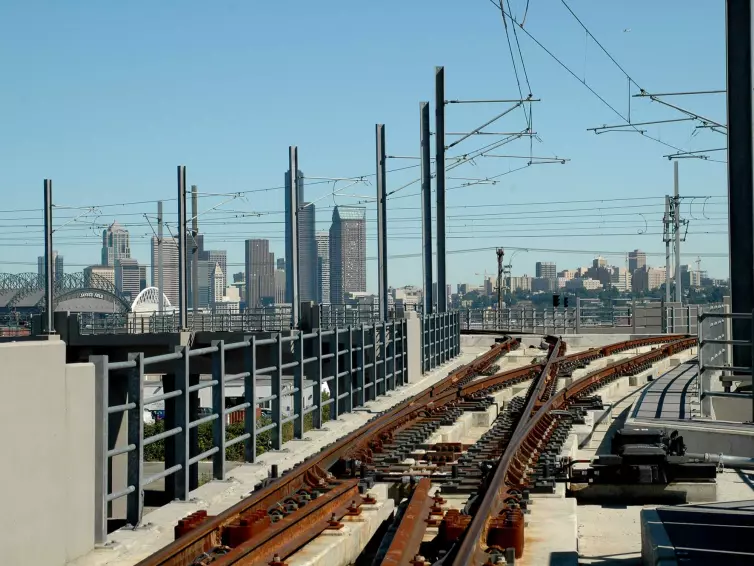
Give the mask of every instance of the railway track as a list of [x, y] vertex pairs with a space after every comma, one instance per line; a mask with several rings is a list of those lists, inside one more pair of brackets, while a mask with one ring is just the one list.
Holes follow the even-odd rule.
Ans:
[[[558, 412], [628, 368], [648, 363], [694, 341], [678, 335], [632, 340], [565, 356], [565, 342], [548, 336], [549, 351], [546, 360], [504, 372], [493, 372], [497, 358], [519, 347], [520, 341], [508, 338], [497, 343], [483, 355], [412, 398], [373, 418], [368, 424], [328, 446], [278, 478], [270, 478], [257, 487], [249, 497], [215, 517], [197, 513], [176, 525], [176, 541], [141, 562], [137, 566], [183, 566], [243, 564], [284, 566], [285, 559], [325, 531], [342, 529], [342, 517], [359, 515], [363, 506], [375, 503], [368, 491], [374, 481], [390, 481], [405, 475], [405, 470], [395, 470], [394, 465], [414, 453], [439, 426], [451, 424], [466, 410], [484, 409], [491, 393], [531, 379], [525, 402], [510, 403], [512, 409], [500, 414], [493, 427], [499, 434], [487, 434], [473, 448], [454, 444], [430, 446], [430, 463], [412, 475], [413, 489], [401, 521], [397, 523], [382, 564], [428, 564], [418, 553], [428, 526], [436, 527], [453, 545], [442, 550], [457, 564], [485, 564], [492, 553], [514, 548], [517, 555], [523, 553], [523, 512], [527, 478], [526, 465], [536, 459], [542, 441], [550, 438], [557, 427]], [[428, 496], [432, 481], [452, 482], [460, 477], [472, 483], [479, 494], [470, 514], [444, 513], [441, 498]], [[615, 363], [574, 383], [566, 390], [556, 391], [557, 380], [596, 359], [635, 347], [664, 345], [626, 362]], [[481, 458], [489, 473], [478, 469]]]

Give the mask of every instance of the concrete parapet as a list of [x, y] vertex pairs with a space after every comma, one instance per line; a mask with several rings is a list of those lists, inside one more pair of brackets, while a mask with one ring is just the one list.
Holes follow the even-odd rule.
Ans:
[[0, 498], [3, 510], [2, 532], [3, 564], [61, 566], [92, 549], [94, 545], [94, 424], [94, 367], [90, 364], [66, 364], [66, 345], [57, 338], [42, 341], [0, 344], [0, 364], [3, 374], [4, 393], [8, 401], [2, 411], [3, 430], [7, 431], [5, 449], [9, 456], [0, 476]]

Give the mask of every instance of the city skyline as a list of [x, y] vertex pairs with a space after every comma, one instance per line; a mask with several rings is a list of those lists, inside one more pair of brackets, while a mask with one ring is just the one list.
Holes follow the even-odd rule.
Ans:
[[[433, 99], [433, 66], [445, 65], [448, 92], [465, 99], [508, 98], [517, 88], [511, 62], [498, 54], [508, 46], [490, 3], [387, 2], [381, 10], [369, 8], [374, 23], [347, 52], [332, 58], [333, 41], [318, 38], [303, 21], [330, 22], [322, 11], [307, 5], [285, 41], [262, 23], [286, 17], [283, 6], [236, 6], [235, 11], [209, 10], [191, 0], [186, 3], [183, 34], [173, 29], [173, 16], [167, 7], [148, 5], [154, 25], [143, 26], [143, 9], [85, 1], [86, 10], [37, 14], [29, 4], [11, 0], [4, 5], [21, 24], [0, 38], [7, 53], [26, 45], [6, 68], [9, 84], [26, 85], [23, 92], [46, 92], [47, 98], [19, 95], [17, 87], [4, 90], [0, 98], [14, 113], [4, 124], [8, 134], [0, 143], [5, 157], [15, 165], [0, 172], [7, 211], [41, 209], [41, 171], [54, 182], [54, 243], [72, 272], [97, 262], [96, 231], [116, 219], [131, 230], [131, 254], [146, 262], [155, 225], [155, 200], [165, 200], [165, 220], [175, 236], [175, 165], [186, 164], [188, 183], [198, 185], [201, 223], [214, 248], [227, 248], [229, 260], [242, 270], [245, 238], [267, 238], [276, 257], [285, 257], [283, 173], [288, 167], [288, 146], [299, 147], [299, 168], [305, 172], [305, 200], [317, 205], [316, 230], [325, 230], [334, 205], [367, 204], [367, 289], [376, 290], [376, 208], [369, 199], [374, 197], [374, 123], [385, 123], [389, 155], [414, 156], [418, 142], [415, 100]], [[454, 169], [448, 176], [481, 181], [448, 180], [448, 281], [461, 281], [468, 272], [495, 271], [494, 247], [528, 250], [513, 258], [513, 274], [533, 273], [535, 261], [544, 256], [560, 265], [579, 265], [600, 253], [611, 261], [640, 246], [651, 264], [662, 264], [664, 195], [673, 193], [673, 164], [664, 157], [670, 150], [647, 136], [689, 150], [716, 147], [714, 133], [699, 129], [691, 140], [683, 123], [647, 127], [647, 135], [596, 135], [587, 129], [621, 120], [525, 35], [520, 43], [529, 67], [536, 119], [534, 152], [566, 158], [567, 163], [517, 169], [520, 159], [482, 158]], [[592, 0], [583, 11], [613, 57], [648, 90], [697, 88], [690, 78], [716, 89], [725, 84], [724, 6], [669, 0], [654, 8], [651, 17], [624, 6], [613, 9]], [[724, 154], [719, 152], [707, 160], [687, 158], [680, 163], [680, 194], [705, 197], [683, 200], [682, 215], [690, 221], [682, 263], [693, 263], [700, 255], [705, 270], [719, 278], [727, 277], [726, 190]], [[562, 6], [533, 6], [531, 33], [611, 104], [625, 115], [629, 101], [623, 78], [608, 58], [590, 47], [585, 58], [583, 31]], [[402, 285], [420, 281], [419, 203], [416, 162], [389, 159], [387, 181], [388, 197], [388, 251], [390, 284]], [[9, 213], [0, 267], [3, 272], [32, 272], [43, 247], [38, 211], [27, 214]], [[495, 106], [450, 105], [447, 119], [469, 132], [495, 115]], [[308, 86], [287, 91], [256, 86], [253, 73], [238, 73], [262, 44], [267, 54], [255, 63], [272, 84], [289, 84], [294, 74]], [[460, 39], [428, 50], [408, 31], [426, 23], [427, 12], [438, 32]], [[632, 117], [643, 121], [678, 118], [674, 111], [639, 98], [631, 100]], [[693, 111], [725, 123], [724, 95], [688, 99]], [[343, 77], [360, 68], [372, 68], [386, 77], [379, 89], [361, 77], [335, 89], [330, 77]], [[141, 29], [139, 41], [106, 42], [96, 21], [112, 20], [114, 30]], [[180, 76], [212, 76], [212, 88], [174, 90]], [[682, 62], [662, 68], [655, 61], [674, 55], [671, 45], [681, 39], [691, 50]], [[187, 33], [206, 50], [201, 58], [176, 48]], [[522, 111], [501, 118], [501, 128], [526, 128]], [[351, 10], [332, 10], [335, 20], [347, 27], [358, 20]], [[181, 135], [173, 125], [189, 119], [198, 123], [195, 135]], [[457, 146], [458, 156], [483, 145], [476, 135]], [[384, 29], [401, 38], [377, 54], [370, 46], [384, 43]], [[527, 140], [512, 141], [509, 155], [530, 155]], [[209, 55], [222, 48], [228, 64], [218, 67]], [[702, 38], [695, 32], [700, 17], [711, 26]], [[120, 75], [109, 76], [113, 61], [119, 61]], [[633, 33], [614, 29], [618, 17]], [[255, 34], [240, 31], [242, 21], [255, 28]], [[82, 29], [73, 38], [63, 30]]]

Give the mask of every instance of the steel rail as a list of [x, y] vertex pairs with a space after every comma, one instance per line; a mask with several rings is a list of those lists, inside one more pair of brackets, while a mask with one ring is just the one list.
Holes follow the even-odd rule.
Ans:
[[[139, 562], [137, 566], [171, 566], [191, 564], [185, 560], [191, 553], [195, 557], [221, 544], [223, 532], [241, 516], [251, 513], [265, 511], [304, 487], [315, 488], [325, 485], [329, 476], [328, 470], [340, 460], [357, 455], [368, 461], [372, 445], [377, 444], [428, 411], [436, 410], [457, 400], [502, 386], [511, 381], [534, 377], [544, 369], [544, 364], [533, 364], [475, 380], [469, 380], [488, 367], [501, 355], [518, 346], [519, 340], [510, 338], [493, 346], [489, 351], [432, 386], [401, 403], [297, 465], [282, 477], [272, 481], [243, 500], [216, 516], [212, 517], [151, 556]], [[666, 342], [674, 337], [631, 340], [617, 344], [627, 349], [647, 344], [648, 340], [654, 343]], [[584, 352], [560, 358], [560, 362], [583, 358]]]
[[358, 507], [362, 500], [358, 488], [358, 479], [344, 481], [338, 486], [308, 503], [299, 511], [304, 511], [300, 517], [296, 512], [281, 519], [248, 540], [237, 546], [227, 554], [214, 560], [212, 566], [226, 566], [234, 564], [242, 564], [246, 566], [266, 566], [276, 556], [280, 559], [284, 559], [321, 534], [330, 526], [329, 519], [334, 523], [338, 523], [338, 519], [349, 513], [349, 505], [356, 515]]
[[524, 519], [520, 504], [529, 469], [535, 464], [540, 448], [545, 446], [560, 417], [551, 412], [566, 408], [584, 394], [604, 385], [634, 368], [655, 362], [695, 345], [697, 338], [682, 338], [650, 351], [609, 365], [593, 372], [562, 389], [545, 403], [512, 439], [500, 460], [486, 492], [476, 511], [454, 556], [453, 566], [482, 565], [488, 562], [492, 551], [501, 552], [513, 546], [517, 559], [523, 555], [524, 543]]
[[424, 477], [417, 483], [411, 495], [410, 500], [403, 514], [398, 528], [382, 561], [380, 566], [412, 566], [419, 552], [422, 541], [427, 529], [427, 520], [430, 516], [434, 500], [429, 494], [431, 486], [431, 479]]
[[411, 414], [416, 414], [436, 392], [455, 387], [461, 380], [466, 379], [489, 366], [498, 357], [516, 347], [520, 341], [510, 338], [496, 344], [487, 352], [434, 385], [379, 416], [371, 422], [343, 437], [316, 454], [306, 459], [280, 478], [214, 517], [209, 519], [151, 556], [139, 562], [136, 566], [175, 566], [189, 564], [184, 558], [193, 553], [193, 557], [210, 550], [220, 544], [223, 531], [236, 520], [239, 516], [271, 508], [276, 503], [290, 496], [303, 486], [315, 487], [323, 484], [328, 470], [338, 461], [359, 446], [367, 446], [369, 441], [381, 435], [386, 430], [395, 428], [397, 422], [405, 422]]

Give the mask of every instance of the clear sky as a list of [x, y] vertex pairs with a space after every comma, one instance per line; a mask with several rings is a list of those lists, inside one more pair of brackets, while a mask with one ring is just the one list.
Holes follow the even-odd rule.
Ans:
[[[268, 2], [233, 0], [131, 0], [127, 2], [6, 0], [0, 3], [0, 156], [0, 272], [34, 271], [42, 247], [42, 179], [53, 178], [56, 222], [55, 248], [66, 257], [66, 272], [99, 262], [101, 228], [116, 219], [131, 231], [133, 255], [147, 264], [152, 231], [143, 214], [154, 219], [157, 199], [165, 200], [166, 219], [176, 231], [176, 164], [186, 164], [188, 183], [199, 185], [201, 211], [200, 224], [208, 248], [228, 249], [229, 271], [243, 271], [243, 239], [266, 236], [278, 258], [283, 252], [283, 182], [290, 144], [299, 146], [300, 166], [307, 177], [306, 200], [316, 200], [318, 230], [328, 230], [333, 205], [362, 203], [368, 207], [368, 288], [376, 291], [376, 214], [373, 184], [358, 183], [334, 198], [332, 183], [314, 180], [374, 174], [374, 124], [386, 124], [388, 155], [419, 156], [419, 101], [434, 99], [434, 66], [445, 65], [447, 99], [508, 99], [520, 97], [501, 14], [489, 0], [384, 0], [378, 3], [343, 0]], [[664, 265], [661, 221], [664, 195], [673, 191], [673, 164], [662, 156], [677, 151], [636, 133], [616, 132], [596, 135], [586, 129], [623, 120], [586, 88], [584, 81], [625, 117], [629, 106], [629, 81], [558, 0], [510, 0], [510, 10], [529, 32], [578, 76], [571, 75], [520, 29], [517, 33], [527, 77], [517, 63], [521, 92], [542, 100], [532, 104], [534, 139], [522, 138], [495, 150], [495, 155], [556, 156], [571, 159], [565, 164], [536, 165], [495, 178], [498, 182], [462, 186], [525, 166], [527, 159], [480, 157], [447, 173], [448, 256], [448, 282], [479, 281], [478, 273], [495, 271], [494, 247], [526, 248], [513, 259], [513, 274], [533, 274], [535, 261], [556, 261], [559, 269], [590, 264], [595, 251], [624, 266], [624, 252], [638, 247], [650, 253], [649, 264]], [[636, 83], [649, 92], [725, 89], [724, 1], [701, 0], [570, 0], [569, 6]], [[681, 194], [712, 198], [687, 199], [681, 210], [690, 223], [683, 263], [700, 262], [713, 276], [727, 277], [726, 164], [685, 158], [679, 162]], [[400, 188], [419, 177], [418, 160], [389, 161], [389, 168], [415, 167], [388, 174], [389, 210], [390, 285], [421, 284], [419, 184]], [[699, 121], [639, 127], [649, 135], [685, 150], [724, 148], [726, 136], [695, 127]], [[447, 132], [469, 132], [505, 109], [505, 105], [447, 105]], [[666, 100], [725, 124], [724, 95], [674, 97]], [[685, 115], [644, 99], [630, 98], [632, 122], [681, 118]], [[493, 132], [517, 132], [526, 128], [525, 112], [518, 108], [487, 129]], [[456, 157], [500, 138], [477, 135], [447, 152]], [[228, 203], [217, 193], [242, 193]], [[64, 208], [98, 206], [91, 213]], [[706, 155], [724, 162], [724, 150]]]

